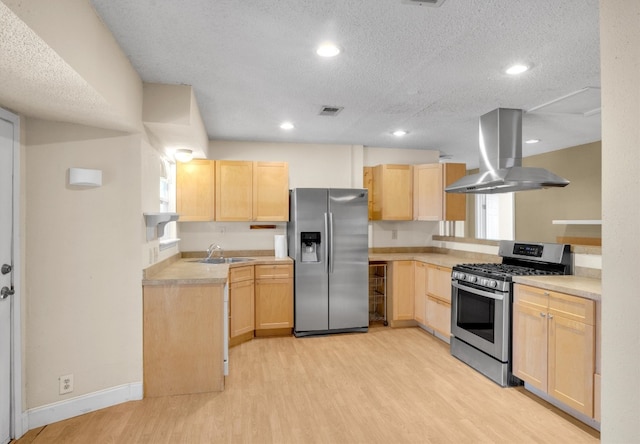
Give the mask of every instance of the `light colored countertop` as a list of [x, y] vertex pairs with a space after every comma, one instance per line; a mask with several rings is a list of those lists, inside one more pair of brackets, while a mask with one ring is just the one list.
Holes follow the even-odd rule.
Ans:
[[224, 285], [227, 281], [229, 268], [239, 267], [249, 265], [256, 265], [289, 264], [294, 262], [291, 258], [277, 258], [273, 256], [258, 256], [251, 257], [252, 261], [229, 264], [209, 264], [197, 262], [198, 258], [182, 258], [168, 265], [155, 273], [145, 277], [142, 282], [143, 285], [167, 285], [178, 284], [182, 285], [195, 284], [217, 284]]
[[513, 278], [514, 282], [554, 291], [561, 292], [597, 301], [601, 301], [601, 280], [599, 279], [570, 275], [563, 275], [561, 276], [517, 276]]
[[[484, 260], [481, 261], [467, 257], [449, 254], [435, 253], [377, 253], [373, 254], [369, 254], [369, 261], [390, 261], [413, 260], [449, 268], [459, 264], [484, 262], [488, 262]], [[496, 257], [496, 262], [500, 262], [500, 258]]]

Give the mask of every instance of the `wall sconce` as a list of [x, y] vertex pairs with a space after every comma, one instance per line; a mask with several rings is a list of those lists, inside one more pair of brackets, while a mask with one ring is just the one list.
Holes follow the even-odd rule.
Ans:
[[69, 185], [89, 187], [100, 187], [102, 184], [102, 170], [91, 169], [75, 168], [69, 168]]
[[174, 154], [175, 161], [176, 160], [180, 162], [188, 162], [192, 160], [193, 158], [193, 153], [191, 149], [177, 149]]

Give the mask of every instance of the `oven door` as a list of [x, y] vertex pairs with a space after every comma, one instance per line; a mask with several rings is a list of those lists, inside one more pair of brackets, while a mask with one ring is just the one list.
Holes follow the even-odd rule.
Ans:
[[478, 288], [456, 280], [452, 280], [452, 304], [451, 335], [503, 362], [508, 362], [509, 356], [509, 292], [494, 291]]

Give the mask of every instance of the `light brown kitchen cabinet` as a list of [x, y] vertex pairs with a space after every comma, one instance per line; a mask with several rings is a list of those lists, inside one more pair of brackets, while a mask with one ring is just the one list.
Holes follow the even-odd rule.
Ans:
[[254, 265], [249, 266], [233, 267], [229, 269], [229, 331], [230, 345], [236, 345], [252, 338], [255, 326], [254, 277]]
[[256, 335], [277, 334], [290, 334], [293, 326], [293, 266], [289, 264], [275, 264], [271, 265], [255, 265], [255, 323]]
[[268, 162], [256, 161], [253, 166], [253, 220], [258, 221], [288, 221], [289, 217], [289, 187], [288, 183], [289, 171], [287, 162]]
[[179, 220], [182, 222], [195, 221], [213, 221], [215, 216], [214, 211], [215, 207], [214, 200], [215, 195], [214, 191], [215, 179], [215, 162], [211, 160], [205, 160], [197, 159], [186, 163], [178, 162], [176, 168], [176, 211], [180, 216]]
[[372, 213], [372, 220], [413, 220], [413, 173], [411, 165], [384, 164], [373, 167], [373, 190]]
[[218, 284], [198, 284], [194, 285], [144, 285], [143, 290], [143, 367], [144, 397], [150, 397], [222, 391], [224, 387], [223, 312], [223, 286]]
[[414, 261], [414, 319], [421, 324], [426, 325], [426, 311], [427, 289], [427, 264], [419, 261]]
[[363, 167], [363, 188], [366, 188], [368, 191], [368, 219], [371, 220], [373, 219], [373, 171], [372, 167]]
[[289, 208], [288, 199], [288, 162], [265, 162], [218, 160], [216, 164], [215, 190], [216, 200], [216, 221], [287, 221]]
[[590, 300], [566, 294], [523, 285], [515, 284], [513, 319], [513, 374], [536, 388], [575, 410], [591, 417], [594, 413], [595, 336], [595, 302]]
[[461, 163], [437, 163], [430, 164], [414, 165], [413, 194], [414, 199], [413, 208], [414, 219], [425, 221], [445, 221], [466, 220], [466, 194], [448, 193], [444, 191], [447, 186], [466, 175], [466, 165]]
[[218, 160], [216, 164], [215, 190], [216, 198], [216, 215], [215, 219], [218, 221], [251, 221], [253, 214], [253, 162], [249, 161], [240, 161]]
[[450, 338], [451, 320], [451, 268], [428, 264], [427, 269], [426, 325], [442, 335], [446, 339]]
[[413, 321], [414, 317], [414, 261], [393, 261], [388, 269], [388, 282], [390, 282], [390, 292], [389, 297], [392, 303], [387, 305], [390, 309], [391, 326], [401, 325], [395, 321]]

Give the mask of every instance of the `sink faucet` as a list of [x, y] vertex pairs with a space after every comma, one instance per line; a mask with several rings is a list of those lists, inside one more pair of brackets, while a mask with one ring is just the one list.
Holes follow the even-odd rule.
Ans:
[[207, 252], [207, 258], [205, 259], [210, 259], [213, 257], [223, 258], [223, 251], [222, 247], [214, 243], [212, 243], [208, 248], [206, 252]]

